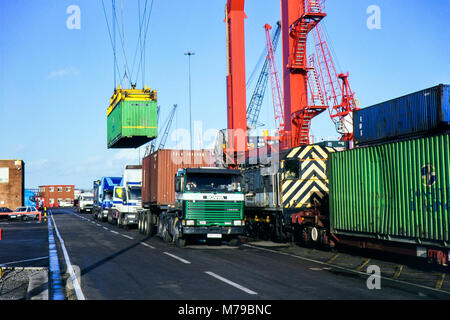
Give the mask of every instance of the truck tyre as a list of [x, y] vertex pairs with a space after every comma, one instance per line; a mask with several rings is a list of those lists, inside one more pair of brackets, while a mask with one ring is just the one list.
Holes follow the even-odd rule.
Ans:
[[142, 228], [142, 214], [140, 213], [138, 213], [138, 231], [141, 235], [143, 233]]
[[234, 238], [230, 240], [229, 243], [230, 246], [238, 246], [240, 242], [238, 238]]
[[172, 236], [169, 231], [169, 228], [168, 221], [164, 221], [163, 224], [163, 240], [168, 243], [171, 243], [173, 240]]
[[182, 225], [181, 221], [178, 220], [178, 218], [175, 219], [174, 228], [174, 240], [175, 244], [179, 247], [185, 247], [186, 245], [186, 239], [182, 237], [181, 231]]
[[120, 229], [122, 226], [122, 218], [120, 213], [118, 213], [117, 221], [117, 225]]
[[150, 237], [154, 235], [155, 231], [155, 227], [153, 223], [152, 222], [153, 214], [149, 212], [148, 214], [147, 212], [145, 219], [144, 224], [146, 227], [146, 229], [145, 234]]

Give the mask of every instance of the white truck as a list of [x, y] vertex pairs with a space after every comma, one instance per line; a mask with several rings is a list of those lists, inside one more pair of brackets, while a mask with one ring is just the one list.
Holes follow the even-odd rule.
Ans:
[[142, 203], [142, 197], [141, 193], [142, 187], [142, 165], [126, 165], [120, 185], [114, 187], [113, 200], [113, 205], [108, 211], [108, 222], [116, 225], [119, 227], [129, 227], [138, 223], [138, 209], [141, 209]]
[[93, 193], [89, 192], [83, 192], [85, 193], [81, 193], [78, 199], [77, 207], [77, 211], [78, 213], [89, 212], [89, 213], [92, 212], [94, 202], [93, 199]]

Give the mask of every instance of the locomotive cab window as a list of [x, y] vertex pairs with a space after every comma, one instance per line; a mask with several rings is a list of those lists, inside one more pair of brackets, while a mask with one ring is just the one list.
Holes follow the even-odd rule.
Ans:
[[300, 163], [298, 159], [294, 159], [290, 160], [285, 160], [284, 167], [285, 178], [288, 179], [298, 179], [299, 177], [300, 167]]

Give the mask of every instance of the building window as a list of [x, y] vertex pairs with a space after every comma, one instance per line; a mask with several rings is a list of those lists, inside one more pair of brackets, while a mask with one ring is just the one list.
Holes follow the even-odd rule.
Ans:
[[50, 204], [54, 204], [54, 199], [52, 198], [50, 198], [49, 201]]
[[54, 187], [49, 187], [49, 192], [54, 192]]
[[71, 187], [66, 187], [66, 192], [70, 192], [71, 191]]
[[57, 188], [58, 192], [62, 192], [62, 187], [59, 187]]

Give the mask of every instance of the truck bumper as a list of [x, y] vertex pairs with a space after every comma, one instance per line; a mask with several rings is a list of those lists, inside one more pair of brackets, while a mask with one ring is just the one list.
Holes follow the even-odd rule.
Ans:
[[108, 216], [108, 210], [103, 210], [102, 212], [102, 216], [103, 218], [107, 218]]
[[244, 226], [231, 226], [227, 227], [215, 226], [184, 226], [182, 229], [182, 235], [203, 235], [209, 238], [219, 238], [219, 234], [221, 237], [242, 235], [244, 232]]

